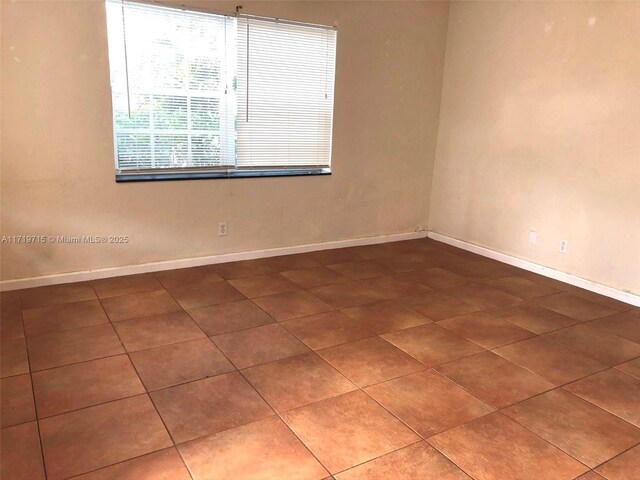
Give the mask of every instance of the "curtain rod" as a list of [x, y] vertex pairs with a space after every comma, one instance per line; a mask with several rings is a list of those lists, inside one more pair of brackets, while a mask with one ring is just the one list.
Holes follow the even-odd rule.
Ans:
[[186, 12], [193, 12], [231, 17], [253, 19], [295, 25], [306, 26], [324, 29], [333, 30], [338, 28], [334, 25], [327, 25], [284, 19], [282, 18], [239, 13], [243, 6], [237, 5], [234, 12], [200, 8], [189, 5], [181, 4], [171, 4], [156, 0], [106, 0], [113, 3], [148, 6], [154, 6], [169, 9], [178, 10]]

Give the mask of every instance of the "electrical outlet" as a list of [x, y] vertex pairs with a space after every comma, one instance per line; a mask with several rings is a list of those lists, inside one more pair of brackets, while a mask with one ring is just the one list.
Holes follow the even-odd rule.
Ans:
[[568, 247], [568, 241], [566, 240], [561, 240], [560, 245], [560, 249], [559, 249], [562, 254], [567, 253]]
[[537, 244], [537, 235], [538, 235], [537, 231], [531, 230], [530, 229], [529, 236], [529, 240], [528, 240], [530, 244]]
[[218, 226], [218, 235], [221, 236], [226, 236], [228, 235], [228, 231], [227, 224], [226, 222], [220, 222]]

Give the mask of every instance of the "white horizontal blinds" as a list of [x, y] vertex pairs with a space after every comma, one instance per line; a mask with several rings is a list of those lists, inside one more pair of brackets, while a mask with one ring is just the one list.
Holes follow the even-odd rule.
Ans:
[[238, 110], [237, 133], [237, 168], [310, 167], [329, 167], [331, 160], [331, 140], [336, 40], [336, 32], [333, 28], [283, 22], [275, 20], [240, 16], [237, 21], [237, 90]]
[[119, 1], [108, 1], [107, 12], [117, 169], [121, 171], [148, 169], [226, 167], [235, 165], [235, 129], [236, 103], [234, 86], [236, 41], [235, 34], [235, 19], [230, 17]]

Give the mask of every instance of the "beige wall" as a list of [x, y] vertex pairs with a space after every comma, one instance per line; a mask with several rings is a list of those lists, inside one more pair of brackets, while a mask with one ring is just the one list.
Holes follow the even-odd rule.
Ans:
[[[339, 26], [334, 133], [334, 174], [330, 177], [191, 181], [115, 184], [104, 12], [102, 1], [2, 1], [2, 234], [117, 234], [131, 237], [128, 245], [2, 245], [2, 280], [116, 266], [414, 231], [419, 226], [627, 291], [640, 293], [640, 2], [452, 2], [447, 36], [447, 2], [243, 2], [246, 12]], [[201, 8], [232, 11], [237, 2], [192, 2]], [[217, 223], [228, 221], [229, 237], [217, 237]], [[439, 113], [445, 38], [446, 65], [440, 118]], [[539, 231], [538, 245], [527, 243], [530, 228]], [[560, 238], [570, 241], [567, 255], [558, 253]], [[439, 117], [437, 160], [433, 171]]]
[[[115, 184], [114, 173], [109, 79], [104, 8], [102, 1], [2, 1], [2, 235], [49, 234], [53, 235], [102, 234], [129, 235], [129, 245], [2, 245], [2, 280], [216, 254], [415, 231], [427, 223], [428, 200], [436, 138], [448, 5], [440, 2], [243, 2], [245, 12], [338, 26], [338, 36], [332, 177], [214, 180]], [[201, 7], [232, 11], [238, 2], [191, 2]], [[217, 237], [217, 222], [228, 221], [229, 237]]]
[[[550, 267], [612, 287], [640, 294], [640, 2], [451, 2], [440, 123], [429, 224], [431, 230]], [[527, 243], [530, 228], [539, 231], [538, 245]], [[568, 253], [558, 253], [561, 238], [569, 241]]]

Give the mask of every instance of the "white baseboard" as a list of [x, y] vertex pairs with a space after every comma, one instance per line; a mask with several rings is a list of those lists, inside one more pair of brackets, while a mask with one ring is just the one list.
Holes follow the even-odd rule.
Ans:
[[483, 256], [539, 274], [578, 287], [636, 306], [640, 306], [640, 296], [604, 285], [557, 270], [509, 255], [431, 231], [426, 235], [430, 238]]
[[113, 267], [91, 270], [41, 276], [0, 281], [0, 291], [8, 291], [49, 285], [79, 282], [126, 275], [145, 273], [229, 262], [278, 256], [339, 248], [368, 245], [422, 238], [426, 237], [427, 231], [413, 232], [318, 243], [294, 246], [206, 256], [200, 257]]

